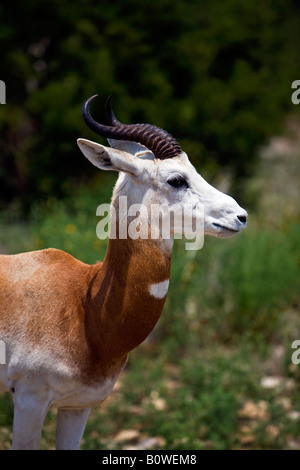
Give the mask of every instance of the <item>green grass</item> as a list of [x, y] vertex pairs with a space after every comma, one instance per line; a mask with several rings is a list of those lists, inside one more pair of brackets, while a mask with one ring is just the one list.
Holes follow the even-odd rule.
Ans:
[[[275, 449], [300, 448], [298, 433], [300, 414], [299, 384], [300, 368], [291, 363], [291, 342], [300, 338], [299, 299], [300, 250], [299, 246], [300, 218], [283, 215], [273, 223], [263, 224], [259, 214], [254, 213], [249, 216], [249, 226], [243, 233], [230, 240], [206, 238], [202, 251], [185, 252], [184, 241], [175, 241], [170, 288], [162, 318], [148, 340], [130, 354], [129, 362], [114, 392], [101, 406], [92, 410], [82, 445], [84, 449], [155, 448], [160, 449]], [[9, 215], [2, 214], [0, 240], [1, 250], [11, 253], [47, 247], [60, 248], [86, 262], [92, 263], [104, 257], [107, 242], [97, 239], [95, 230], [98, 220], [95, 214], [97, 205], [110, 200], [113, 179], [108, 178], [98, 191], [95, 186], [76, 189], [74, 200], [62, 201], [51, 200], [34, 208], [28, 223], [9, 222]], [[0, 401], [0, 448], [8, 448], [10, 440], [12, 412], [10, 399], [2, 395]], [[42, 444], [43, 449], [54, 448], [55, 424], [55, 412], [51, 412], [46, 420]]]

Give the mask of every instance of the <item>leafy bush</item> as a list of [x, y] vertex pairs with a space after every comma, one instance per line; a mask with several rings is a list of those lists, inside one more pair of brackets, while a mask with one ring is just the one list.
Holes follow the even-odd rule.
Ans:
[[255, 159], [256, 151], [268, 137], [276, 132], [286, 112], [296, 111], [290, 100], [291, 82], [297, 78], [297, 58], [299, 38], [299, 6], [291, 0], [283, 4], [278, 0], [262, 4], [257, 0], [250, 3], [231, 0], [225, 3], [214, 0], [206, 4], [182, 0], [154, 0], [140, 7], [140, 3], [135, 0], [115, 2], [104, 0], [98, 5], [86, 0], [70, 5], [54, 0], [45, 0], [43, 7], [35, 0], [18, 5], [18, 12], [12, 11], [10, 2], [2, 2], [0, 13], [2, 27], [0, 36], [2, 77], [7, 86], [7, 105], [0, 107], [0, 201], [2, 205], [17, 198], [19, 205], [27, 210], [38, 197], [47, 198], [51, 193], [59, 197], [71, 194], [69, 181], [90, 177], [93, 170], [76, 147], [76, 138], [80, 136], [96, 138], [85, 126], [81, 117], [81, 107], [84, 100], [98, 91], [101, 95], [93, 111], [94, 115], [105, 122], [104, 99], [109, 94], [114, 94], [114, 107], [119, 118], [125, 122], [149, 121], [166, 129], [174, 134], [195, 163], [216, 168], [219, 164], [230, 165], [238, 175], [249, 174], [249, 165]]
[[282, 230], [272, 227], [268, 228], [250, 227], [242, 234], [231, 240], [206, 239], [203, 249], [191, 255], [177, 242], [173, 262], [170, 289], [161, 323], [161, 334], [176, 348], [187, 341], [204, 343], [215, 338], [219, 341], [234, 343], [244, 337], [263, 344], [280, 334], [281, 328], [285, 321], [282, 311], [297, 304], [299, 297], [298, 281], [300, 272], [300, 258], [299, 245], [296, 240], [299, 235], [300, 225], [293, 220], [283, 224]]
[[238, 334], [249, 332], [250, 337], [260, 332], [266, 339], [271, 337], [279, 330], [282, 323], [282, 311], [297, 300], [298, 292], [298, 282], [300, 273], [299, 264], [300, 255], [299, 248], [293, 241], [292, 232], [300, 234], [300, 226], [290, 221], [284, 232], [264, 228], [260, 230], [250, 230], [234, 244], [233, 249], [222, 255], [221, 261], [224, 266], [224, 270], [220, 277], [221, 290], [226, 300], [225, 309], [225, 316], [229, 329], [234, 331]]

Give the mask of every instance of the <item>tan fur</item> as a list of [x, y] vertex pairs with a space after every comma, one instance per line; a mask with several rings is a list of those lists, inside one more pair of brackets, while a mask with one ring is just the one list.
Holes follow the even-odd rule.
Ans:
[[114, 375], [123, 368], [128, 352], [142, 342], [154, 327], [161, 313], [165, 299], [155, 299], [149, 293], [149, 284], [163, 281], [169, 277], [171, 260], [161, 252], [157, 243], [146, 240], [110, 240], [106, 257], [103, 263], [90, 266], [59, 250], [50, 249], [10, 256], [0, 256], [0, 337], [7, 343], [25, 342], [29, 348], [43, 347], [57, 355], [57, 359], [73, 371], [74, 377], [84, 384], [94, 384]]

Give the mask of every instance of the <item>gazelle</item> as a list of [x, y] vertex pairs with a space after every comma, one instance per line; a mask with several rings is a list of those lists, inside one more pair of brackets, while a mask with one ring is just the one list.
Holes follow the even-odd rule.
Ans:
[[[110, 393], [127, 360], [128, 353], [147, 337], [160, 317], [168, 290], [173, 242], [173, 231], [168, 239], [162, 237], [157, 226], [158, 236], [141, 238], [120, 237], [110, 238], [104, 262], [89, 266], [58, 249], [48, 249], [14, 255], [0, 255], [0, 339], [6, 344], [6, 365], [0, 365], [0, 390], [11, 392], [14, 402], [13, 449], [38, 449], [45, 415], [50, 408], [57, 408], [56, 449], [79, 449], [90, 407], [100, 404]], [[111, 148], [85, 139], [78, 139], [78, 144], [85, 157], [100, 169], [120, 172], [112, 197], [112, 207], [117, 210], [121, 196], [127, 196], [128, 204], [139, 203], [150, 209], [152, 204], [164, 204], [180, 211], [184, 204], [192, 205], [191, 217], [193, 223], [203, 216], [197, 209], [200, 203], [204, 210], [204, 232], [219, 237], [228, 237], [239, 232], [245, 227], [247, 214], [233, 199], [210, 186], [197, 172], [174, 138], [160, 128], [147, 124], [125, 125], [118, 121], [112, 111], [109, 99], [107, 106], [109, 126], [97, 123], [89, 112], [92, 97], [83, 105], [83, 117], [88, 126], [97, 133], [108, 138]], [[130, 217], [122, 214], [128, 224]]]

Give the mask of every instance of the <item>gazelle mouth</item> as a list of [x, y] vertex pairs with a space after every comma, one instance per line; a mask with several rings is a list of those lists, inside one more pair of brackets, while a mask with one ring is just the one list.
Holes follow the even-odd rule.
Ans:
[[223, 230], [229, 231], [230, 232], [237, 233], [241, 230], [235, 229], [233, 229], [216, 223], [211, 224], [213, 225], [217, 228]]

